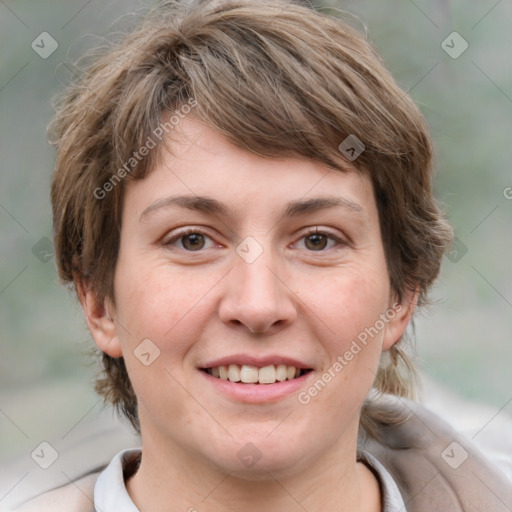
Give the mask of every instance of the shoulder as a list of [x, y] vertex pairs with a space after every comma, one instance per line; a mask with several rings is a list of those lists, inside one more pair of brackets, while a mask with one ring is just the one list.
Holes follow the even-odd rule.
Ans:
[[90, 474], [61, 487], [49, 491], [30, 500], [11, 512], [94, 512], [94, 487], [100, 472]]
[[27, 501], [21, 506], [10, 512], [55, 512], [94, 512], [98, 510], [110, 510], [114, 506], [120, 510], [133, 510], [134, 506], [126, 490], [125, 480], [137, 471], [141, 456], [141, 448], [133, 448], [123, 450], [113, 457], [107, 466], [90, 472], [75, 479], [68, 479], [68, 484], [53, 489]]
[[393, 476], [407, 504], [407, 510], [413, 512], [423, 512], [444, 508], [452, 511], [477, 510], [509, 511], [508, 505], [512, 502], [512, 483], [498, 468], [483, 455], [471, 440], [458, 433], [446, 422], [420, 404], [400, 398], [387, 398], [372, 405], [377, 415], [383, 418], [397, 416], [402, 418], [398, 424], [382, 421], [378, 426], [378, 440], [370, 439], [364, 442], [365, 449], [375, 456]]

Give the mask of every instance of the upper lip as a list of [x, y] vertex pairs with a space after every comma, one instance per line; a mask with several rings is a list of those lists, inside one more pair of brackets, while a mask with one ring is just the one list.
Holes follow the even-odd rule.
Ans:
[[205, 362], [198, 367], [203, 368], [213, 368], [221, 366], [227, 366], [231, 364], [255, 366], [260, 368], [271, 365], [277, 365], [281, 364], [289, 366], [293, 366], [299, 369], [311, 369], [311, 365], [309, 365], [296, 359], [285, 356], [278, 355], [258, 356], [252, 356], [245, 354], [236, 354]]

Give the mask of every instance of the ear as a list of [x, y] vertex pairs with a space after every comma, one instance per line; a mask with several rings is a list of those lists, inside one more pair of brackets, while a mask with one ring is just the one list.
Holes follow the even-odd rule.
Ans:
[[122, 357], [122, 351], [118, 336], [118, 328], [114, 318], [114, 309], [111, 303], [107, 299], [100, 304], [97, 299], [88, 282], [84, 279], [75, 280], [78, 297], [84, 312], [88, 328], [98, 348], [110, 356], [115, 358]]
[[419, 290], [406, 294], [401, 302], [397, 300], [391, 300], [389, 308], [385, 314], [388, 321], [386, 324], [386, 328], [383, 341], [382, 350], [386, 351], [390, 349], [399, 341], [406, 329], [410, 321], [416, 307], [419, 295]]

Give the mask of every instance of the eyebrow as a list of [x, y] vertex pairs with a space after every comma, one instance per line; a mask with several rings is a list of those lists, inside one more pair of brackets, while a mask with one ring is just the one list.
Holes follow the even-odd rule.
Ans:
[[[231, 212], [227, 206], [220, 202], [212, 198], [204, 196], [186, 196], [171, 196], [157, 200], [145, 209], [140, 216], [139, 221], [145, 221], [159, 210], [175, 207], [201, 212], [213, 215], [225, 216], [229, 216]], [[342, 207], [360, 215], [365, 211], [361, 205], [345, 198], [337, 196], [326, 196], [302, 200], [290, 201], [285, 207], [283, 217], [294, 217], [318, 211], [324, 209], [336, 207]], [[233, 216], [237, 216], [235, 211]]]

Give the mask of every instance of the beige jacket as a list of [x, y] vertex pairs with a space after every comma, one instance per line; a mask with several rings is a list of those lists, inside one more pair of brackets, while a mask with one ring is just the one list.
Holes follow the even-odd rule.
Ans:
[[[455, 432], [449, 425], [419, 404], [399, 399], [379, 404], [383, 412], [391, 414], [404, 414], [408, 418], [399, 426], [382, 425], [379, 432], [385, 442], [370, 440], [363, 443], [363, 448], [371, 453], [383, 464], [393, 477], [401, 492], [408, 512], [512, 512], [512, 482], [484, 457], [470, 441]], [[93, 489], [100, 470], [96, 470], [69, 484], [43, 494], [22, 505], [16, 512], [94, 512], [93, 501]]]

